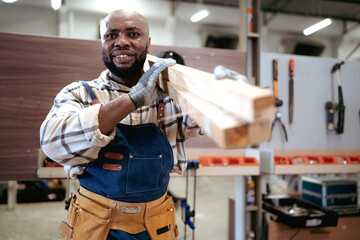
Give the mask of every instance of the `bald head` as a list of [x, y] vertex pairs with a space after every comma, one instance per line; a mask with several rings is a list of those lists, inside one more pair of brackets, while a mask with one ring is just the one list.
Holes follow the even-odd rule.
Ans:
[[105, 34], [107, 31], [109, 27], [110, 22], [113, 21], [136, 21], [142, 29], [148, 38], [149, 36], [149, 28], [147, 20], [140, 14], [138, 12], [120, 9], [121, 10], [116, 10], [110, 13], [105, 17], [101, 23], [100, 28], [100, 35], [101, 39], [103, 39]]

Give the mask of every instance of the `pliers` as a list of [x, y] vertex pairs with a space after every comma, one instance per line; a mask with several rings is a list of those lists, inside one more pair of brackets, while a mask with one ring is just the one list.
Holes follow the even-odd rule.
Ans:
[[273, 128], [276, 122], [279, 122], [281, 124], [285, 138], [286, 143], [288, 141], [287, 132], [284, 124], [281, 119], [281, 112], [279, 111], [277, 111], [275, 115], [275, 118], [272, 123], [271, 128], [271, 133], [273, 130]]

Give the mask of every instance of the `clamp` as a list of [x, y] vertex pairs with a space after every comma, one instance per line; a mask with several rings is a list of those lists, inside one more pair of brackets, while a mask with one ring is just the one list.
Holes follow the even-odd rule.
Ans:
[[[195, 160], [191, 161], [188, 161], [188, 163], [186, 171], [186, 195], [185, 200], [181, 200], [182, 214], [182, 219], [184, 223], [184, 239], [186, 240], [186, 225], [188, 225], [193, 232], [193, 239], [195, 239], [195, 230], [194, 232], [195, 226], [195, 215], [196, 195], [196, 171], [199, 167], [199, 161]], [[193, 169], [194, 173], [194, 179], [193, 198], [194, 210], [190, 211], [190, 207], [188, 203], [187, 204], [188, 194], [188, 173], [190, 169]], [[193, 221], [190, 220], [190, 218], [193, 218]]]
[[281, 125], [284, 135], [286, 143], [288, 140], [286, 128], [284, 124], [281, 119], [281, 112], [279, 111], [277, 111], [275, 115], [275, 118], [272, 123], [271, 128], [271, 133], [273, 130], [274, 126], [276, 122], [279, 122], [280, 126]]

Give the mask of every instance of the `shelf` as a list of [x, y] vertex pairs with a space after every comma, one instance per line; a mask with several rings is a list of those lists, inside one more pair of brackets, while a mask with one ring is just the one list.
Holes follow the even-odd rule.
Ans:
[[[250, 176], [248, 175], [256, 176], [260, 174], [260, 170], [259, 166], [233, 166], [229, 167], [225, 166], [224, 167], [218, 166], [216, 167], [200, 167], [197, 171], [197, 176]], [[190, 173], [192, 172], [191, 170]]]
[[360, 153], [360, 149], [285, 149], [279, 150], [261, 150], [261, 159], [260, 164], [261, 172], [273, 174], [285, 175], [308, 174], [327, 174], [356, 173], [360, 173], [360, 163], [355, 163], [341, 164], [336, 162], [331, 164], [327, 164], [326, 162], [321, 162], [317, 164], [311, 164], [308, 162], [304, 162], [307, 164], [274, 164], [276, 158], [280, 156], [284, 157], [295, 156], [308, 156], [314, 158], [318, 157], [319, 158], [323, 157], [336, 156], [358, 156]]
[[346, 165], [332, 164], [323, 164], [321, 165], [291, 165], [287, 166], [275, 165], [274, 168], [274, 174], [286, 175], [293, 174], [324, 174], [345, 173], [360, 173], [360, 164], [350, 164]]
[[44, 161], [47, 157], [43, 152], [41, 148], [39, 148], [38, 151], [38, 164], [37, 177], [41, 179], [52, 179], [56, 178], [63, 179], [67, 178], [66, 174], [63, 167], [43, 167], [43, 163]]
[[255, 211], [259, 210], [257, 209], [259, 208], [255, 205], [247, 205], [246, 207], [246, 211], [250, 212]]
[[[259, 165], [252, 165], [250, 166], [231, 166], [201, 167], [196, 171], [197, 176], [244, 176], [251, 175], [256, 176], [260, 174], [260, 169]], [[235, 150], [213, 149], [194, 149], [188, 148], [188, 155], [189, 159], [197, 159], [206, 152], [207, 153], [216, 156], [216, 155], [221, 156], [225, 155], [228, 156], [241, 156], [245, 155], [245, 149]], [[66, 178], [66, 175], [62, 167], [41, 167], [41, 164], [46, 157], [39, 148], [39, 166], [37, 172], [38, 178]], [[176, 173], [171, 173], [170, 176], [173, 177], [182, 177], [186, 174], [180, 175]], [[192, 176], [193, 175], [193, 171], [189, 171], [189, 175]]]
[[250, 34], [250, 32], [247, 34], [248, 38], [259, 38], [260, 36], [260, 34], [259, 33], [251, 32]]
[[60, 178], [67, 178], [66, 174], [63, 168], [64, 167], [39, 167], [37, 171], [37, 174], [38, 178], [43, 179]]

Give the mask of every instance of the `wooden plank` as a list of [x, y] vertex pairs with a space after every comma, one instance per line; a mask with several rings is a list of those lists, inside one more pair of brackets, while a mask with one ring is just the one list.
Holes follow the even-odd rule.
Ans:
[[[251, 123], [259, 121], [269, 120], [274, 117], [274, 105], [272, 93], [268, 90], [263, 89], [249, 84], [246, 84], [230, 79], [215, 80], [213, 74], [209, 73], [185, 66], [176, 64], [168, 68], [166, 72], [162, 74], [162, 78], [175, 84], [182, 87], [185, 90], [201, 97], [207, 101], [220, 107], [228, 111], [247, 122]], [[159, 58], [149, 55], [148, 58], [151, 64]]]
[[[263, 141], [268, 141], [270, 138], [270, 117], [273, 117], [274, 105], [272, 104], [273, 97], [268, 91], [248, 85], [243, 84], [233, 80], [229, 80], [216, 81], [211, 74], [191, 68], [176, 64], [175, 66], [169, 67], [161, 77], [160, 85], [205, 131], [221, 148], [239, 148], [257, 144]], [[227, 107], [224, 107], [221, 101], [227, 101], [230, 103], [239, 101], [239, 98], [246, 102], [244, 106], [248, 111], [235, 111]], [[255, 122], [250, 123], [239, 116], [239, 112], [243, 114], [257, 115]], [[221, 99], [219, 104], [207, 100], [213, 95], [221, 94], [225, 95]], [[254, 113], [254, 99], [258, 99], [257, 104], [263, 111], [258, 110]], [[149, 55], [148, 58], [152, 65], [158, 58]], [[244, 87], [254, 94], [245, 93], [237, 88]], [[207, 92], [201, 89], [206, 86], [210, 88]], [[229, 95], [235, 99], [228, 99]], [[262, 111], [262, 116], [259, 115]]]
[[193, 94], [171, 82], [168, 82], [168, 93], [187, 113], [194, 120], [206, 131], [207, 135], [211, 137], [221, 148], [238, 148], [245, 147], [248, 145], [253, 145], [262, 141], [266, 141], [270, 139], [270, 128], [269, 121], [261, 121], [250, 124], [226, 111], [216, 105], [212, 104]]

